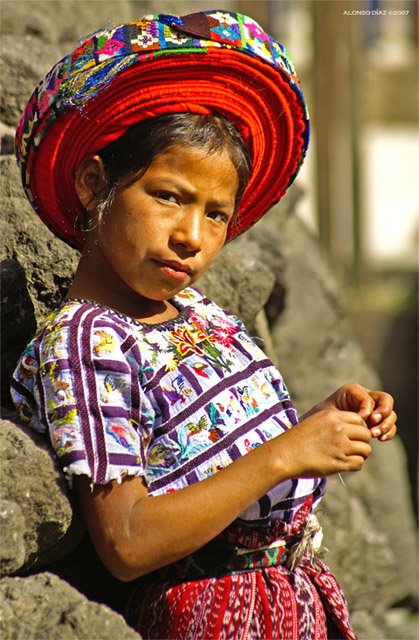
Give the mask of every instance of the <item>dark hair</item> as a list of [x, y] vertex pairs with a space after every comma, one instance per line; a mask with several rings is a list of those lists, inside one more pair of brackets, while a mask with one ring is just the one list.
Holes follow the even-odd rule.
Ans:
[[107, 191], [99, 205], [99, 214], [102, 215], [110, 209], [119, 186], [131, 176], [133, 182], [144, 174], [156, 156], [176, 145], [183, 145], [204, 148], [210, 153], [225, 149], [238, 173], [239, 183], [235, 206], [236, 212], [252, 169], [252, 162], [249, 150], [239, 130], [225, 116], [208, 114], [176, 113], [151, 118], [131, 126], [125, 133], [98, 153], [104, 163], [107, 181]]

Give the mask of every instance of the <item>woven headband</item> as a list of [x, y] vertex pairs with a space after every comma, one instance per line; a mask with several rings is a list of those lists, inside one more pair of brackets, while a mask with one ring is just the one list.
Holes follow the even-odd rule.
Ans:
[[237, 126], [249, 148], [253, 161], [253, 169], [233, 225], [228, 228], [227, 241], [250, 227], [282, 197], [296, 176], [306, 153], [309, 134], [308, 114], [291, 59], [284, 48], [264, 32], [258, 24], [244, 15], [219, 11], [210, 11], [181, 17], [165, 15], [146, 16], [142, 20], [94, 33], [73, 52], [56, 64], [36, 88], [27, 105], [16, 133], [16, 152], [21, 171], [23, 185], [29, 201], [44, 223], [59, 237], [76, 248], [83, 248], [84, 238], [80, 225], [82, 209], [74, 188], [75, 173], [84, 157], [99, 151], [126, 132], [131, 125], [157, 115], [182, 112], [224, 115]]

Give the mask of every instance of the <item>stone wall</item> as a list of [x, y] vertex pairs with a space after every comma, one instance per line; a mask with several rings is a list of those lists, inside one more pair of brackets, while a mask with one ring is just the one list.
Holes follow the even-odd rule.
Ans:
[[[12, 154], [12, 133], [21, 111], [35, 83], [59, 56], [68, 51], [80, 35], [96, 27], [97, 2], [34, 2], [3, 2], [2, 97], [3, 106], [1, 171], [2, 233], [2, 391], [0, 509], [2, 529], [0, 599], [2, 604], [1, 631], [4, 639], [81, 638], [139, 638], [120, 616], [124, 587], [106, 573], [92, 550], [72, 496], [47, 442], [18, 423], [11, 407], [7, 389], [11, 371], [36, 325], [66, 293], [79, 255], [50, 234], [33, 213], [21, 190], [19, 174]], [[357, 381], [374, 388], [380, 385], [376, 372], [368, 364], [347, 323], [339, 285], [317, 243], [293, 212], [300, 193], [296, 184], [281, 205], [244, 237], [228, 245], [198, 286], [209, 296], [239, 315], [254, 334], [264, 338], [264, 347], [284, 376], [300, 413], [345, 382]], [[412, 615], [412, 604], [417, 594], [416, 532], [409, 492], [404, 449], [398, 437], [389, 444], [374, 443], [373, 454], [362, 472], [330, 479], [326, 496], [321, 504], [320, 515], [329, 552], [328, 561], [344, 588], [360, 640], [417, 638], [417, 628]], [[101, 10], [111, 11], [114, 23], [137, 16], [130, 1], [100, 2]], [[195, 2], [192, 10], [203, 8]]]

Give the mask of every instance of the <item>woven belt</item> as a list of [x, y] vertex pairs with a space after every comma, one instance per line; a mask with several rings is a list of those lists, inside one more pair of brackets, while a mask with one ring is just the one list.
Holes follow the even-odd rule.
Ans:
[[304, 556], [308, 556], [310, 564], [314, 566], [317, 557], [322, 557], [327, 550], [321, 547], [321, 528], [315, 516], [311, 514], [308, 518], [302, 537], [288, 541], [278, 539], [269, 545], [251, 549], [239, 546], [220, 538], [214, 540], [195, 552], [176, 562], [166, 566], [141, 578], [147, 582], [172, 582], [177, 583], [214, 577], [220, 577], [252, 571], [280, 565], [285, 565], [292, 571]]
[[200, 579], [237, 574], [286, 563], [289, 556], [289, 550], [284, 540], [278, 540], [268, 546], [255, 549], [251, 549], [239, 547], [223, 540], [214, 540], [195, 552], [178, 561], [151, 573], [144, 577], [147, 582], [173, 582], [177, 583]]

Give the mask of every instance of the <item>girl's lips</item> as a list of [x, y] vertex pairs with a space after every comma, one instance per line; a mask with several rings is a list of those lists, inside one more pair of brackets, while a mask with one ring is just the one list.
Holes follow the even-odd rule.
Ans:
[[167, 262], [161, 262], [156, 259], [156, 264], [161, 272], [173, 279], [181, 281], [185, 279], [191, 272], [191, 270], [189, 266], [177, 263]]

